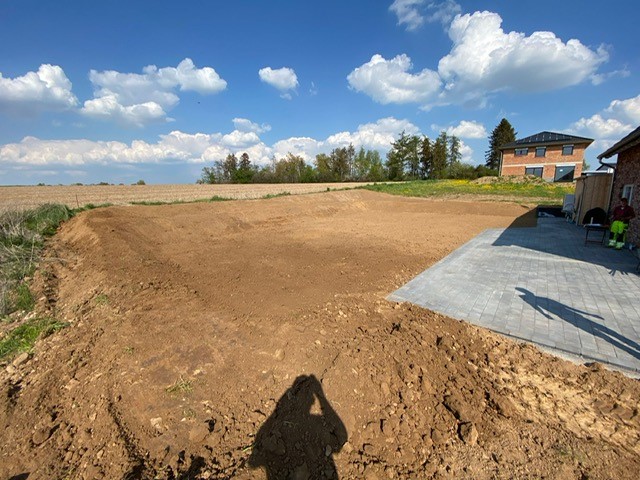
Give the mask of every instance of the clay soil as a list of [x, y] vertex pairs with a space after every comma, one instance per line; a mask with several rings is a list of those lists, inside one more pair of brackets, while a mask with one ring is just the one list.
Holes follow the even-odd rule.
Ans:
[[363, 191], [347, 191], [260, 200], [160, 206], [111, 207], [84, 212], [65, 224], [50, 243], [36, 283], [42, 294], [38, 305], [71, 325], [38, 343], [33, 356], [2, 368], [0, 411], [0, 478], [40, 479], [337, 478], [471, 478], [635, 479], [640, 469], [639, 382], [596, 365], [575, 365], [481, 329], [414, 306], [385, 301], [387, 294], [486, 228], [507, 227], [530, 209], [517, 204], [411, 199]]

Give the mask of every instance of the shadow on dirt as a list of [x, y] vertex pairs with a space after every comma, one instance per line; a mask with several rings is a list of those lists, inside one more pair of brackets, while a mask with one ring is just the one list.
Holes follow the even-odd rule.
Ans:
[[324, 395], [321, 384], [315, 376], [300, 375], [277, 403], [275, 410], [259, 429], [248, 465], [252, 468], [264, 468], [268, 479], [295, 478], [320, 478], [337, 479], [338, 475], [332, 454], [340, 451], [347, 439], [347, 432], [345, 426]]

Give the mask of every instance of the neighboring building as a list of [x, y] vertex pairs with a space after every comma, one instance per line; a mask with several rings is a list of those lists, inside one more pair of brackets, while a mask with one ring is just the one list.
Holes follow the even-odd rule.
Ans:
[[609, 158], [617, 154], [617, 163], [615, 170], [611, 199], [609, 210], [617, 206], [622, 197], [627, 198], [630, 204], [634, 209], [636, 213], [636, 218], [631, 221], [629, 225], [629, 230], [627, 234], [627, 241], [640, 246], [640, 131], [640, 126], [632, 132], [603, 153], [597, 156], [601, 164], [610, 165], [610, 162], [603, 162], [603, 159]]
[[504, 145], [500, 147], [501, 154], [500, 175], [534, 175], [551, 182], [571, 182], [581, 175], [585, 149], [592, 143], [592, 139], [545, 131]]

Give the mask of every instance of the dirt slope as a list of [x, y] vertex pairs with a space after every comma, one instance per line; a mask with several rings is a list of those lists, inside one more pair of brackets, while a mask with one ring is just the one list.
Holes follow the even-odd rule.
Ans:
[[34, 358], [2, 372], [0, 478], [48, 479], [53, 478], [380, 478], [633, 478], [640, 469], [639, 382], [599, 368], [573, 365], [479, 329], [419, 308], [386, 302], [384, 296], [485, 228], [507, 226], [529, 210], [519, 205], [433, 201], [395, 197], [360, 190], [265, 200], [149, 207], [114, 207], [86, 212], [64, 225], [49, 247], [49, 259], [41, 271], [42, 308], [50, 308], [72, 325], [39, 344]]

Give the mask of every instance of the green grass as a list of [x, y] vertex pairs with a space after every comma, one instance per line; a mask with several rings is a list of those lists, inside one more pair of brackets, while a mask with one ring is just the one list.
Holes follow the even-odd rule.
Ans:
[[504, 197], [505, 201], [510, 200], [516, 200], [525, 202], [529, 201], [540, 204], [561, 204], [565, 194], [574, 193], [575, 189], [574, 184], [556, 184], [537, 181], [513, 182], [506, 180], [500, 180], [493, 183], [482, 184], [467, 180], [427, 180], [398, 183], [376, 184], [360, 187], [365, 189], [397, 195], [420, 197], [445, 197], [470, 195], [475, 196], [484, 196], [495, 201], [495, 197]]
[[26, 279], [30, 277], [33, 273], [46, 238], [54, 234], [60, 224], [73, 216], [73, 211], [64, 205], [54, 204], [48, 204], [29, 210], [16, 210], [0, 212], [0, 319], [18, 310], [31, 311], [35, 304]]
[[286, 196], [290, 196], [291, 194], [290, 192], [284, 191], [284, 192], [272, 194], [267, 194], [261, 197], [263, 199], [269, 199], [281, 197]]
[[187, 200], [160, 201], [132, 201], [128, 203], [135, 205], [150, 206], [169, 205], [173, 205], [193, 203], [205, 203], [227, 201], [233, 200], [232, 199], [215, 195], [212, 197], [203, 199]]
[[165, 391], [170, 394], [176, 395], [181, 394], [187, 394], [193, 392], [193, 382], [180, 376], [178, 380], [172, 385], [166, 388]]
[[40, 318], [38, 317], [31, 319], [10, 331], [0, 341], [0, 360], [13, 357], [22, 352], [31, 352], [37, 339], [46, 337], [68, 325], [50, 317]]

